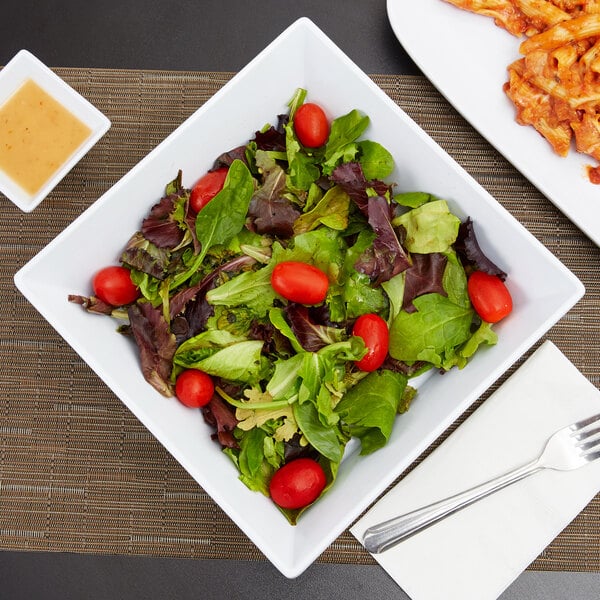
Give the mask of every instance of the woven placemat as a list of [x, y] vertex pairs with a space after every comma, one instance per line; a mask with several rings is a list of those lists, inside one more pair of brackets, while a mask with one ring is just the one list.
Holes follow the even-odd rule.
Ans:
[[[112, 120], [110, 131], [36, 210], [25, 215], [0, 195], [0, 549], [154, 555], [193, 558], [263, 559], [259, 551], [18, 292], [12, 275], [233, 76], [230, 73], [164, 72], [56, 68], [57, 72]], [[374, 81], [585, 283], [587, 294], [547, 335], [598, 388], [600, 383], [600, 284], [600, 250], [514, 169], [457, 114], [424, 77], [415, 76], [374, 76]], [[600, 497], [596, 498], [531, 565], [531, 569], [600, 571]], [[371, 564], [375, 562], [350, 533], [344, 532], [318, 560], [341, 563]], [[485, 399], [526, 357], [522, 358], [476, 405]]]

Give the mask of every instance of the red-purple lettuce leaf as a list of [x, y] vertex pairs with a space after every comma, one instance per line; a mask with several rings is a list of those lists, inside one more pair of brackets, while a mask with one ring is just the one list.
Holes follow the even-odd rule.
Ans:
[[172, 385], [169, 380], [172, 369], [172, 361], [176, 348], [175, 336], [171, 333], [160, 308], [154, 308], [150, 303], [140, 302], [129, 307], [128, 312], [131, 330], [139, 350], [142, 372], [146, 380], [158, 391], [163, 395], [168, 397], [173, 396]]
[[284, 152], [286, 151], [286, 138], [284, 126], [286, 125], [289, 120], [288, 115], [278, 115], [278, 127], [276, 128], [272, 126], [263, 131], [257, 131], [253, 140], [256, 144], [257, 148], [261, 150]]
[[129, 240], [121, 256], [121, 262], [135, 269], [163, 281], [166, 276], [168, 268], [170, 264], [170, 254], [167, 248], [159, 248], [149, 240], [140, 232], [136, 232]]
[[321, 324], [312, 319], [308, 307], [298, 304], [292, 303], [285, 307], [284, 313], [289, 324], [299, 343], [306, 351], [315, 352], [327, 345], [338, 342], [343, 341], [346, 336], [345, 330], [340, 329]]
[[249, 340], [258, 340], [263, 341], [263, 354], [292, 355], [292, 347], [288, 339], [284, 336], [270, 323], [265, 323], [260, 321], [254, 320], [251, 325], [248, 335]]
[[254, 194], [249, 206], [247, 224], [248, 229], [259, 234], [269, 234], [284, 239], [292, 237], [294, 233], [293, 223], [301, 214], [300, 210], [294, 206], [290, 200], [283, 196], [286, 184], [286, 172], [280, 167], [276, 165], [266, 173], [263, 184]]
[[180, 245], [185, 236], [186, 226], [186, 214], [188, 210], [188, 201], [189, 195], [182, 184], [182, 171], [179, 170], [176, 178], [167, 184], [164, 197], [152, 207], [147, 217], [143, 220], [141, 229], [143, 236], [159, 248], [173, 249]]
[[212, 167], [209, 171], [214, 171], [220, 168], [229, 168], [235, 160], [240, 160], [247, 164], [246, 157], [246, 147], [247, 146], [243, 145], [232, 149], [218, 156], [215, 160]]
[[457, 239], [454, 245], [455, 249], [465, 266], [470, 266], [476, 269], [498, 277], [503, 281], [506, 277], [506, 273], [488, 258], [481, 249], [477, 240], [472, 219], [468, 216], [467, 220], [460, 225]]
[[368, 221], [376, 236], [371, 247], [367, 248], [361, 255], [354, 267], [358, 272], [368, 275], [375, 286], [379, 285], [407, 269], [411, 263], [410, 257], [402, 246], [390, 221], [390, 205], [383, 196], [370, 196], [368, 200]]
[[370, 193], [366, 190], [373, 190], [377, 195], [384, 196], [389, 195], [391, 191], [390, 186], [384, 182], [379, 180], [366, 180], [362, 167], [359, 162], [348, 162], [342, 164], [335, 168], [331, 175], [331, 180], [341, 186], [354, 202], [362, 213], [368, 217], [368, 201]]
[[225, 402], [215, 393], [209, 403], [201, 409], [205, 421], [217, 431], [211, 437], [217, 440], [223, 447], [236, 449], [240, 446], [232, 433], [238, 422], [233, 411], [226, 402]]
[[175, 248], [181, 243], [184, 237], [184, 232], [176, 221], [173, 220], [171, 216], [175, 209], [175, 202], [180, 198], [175, 195], [170, 195], [163, 198], [156, 204], [152, 208], [149, 215], [143, 220], [141, 230], [144, 237], [160, 248]]
[[98, 314], [111, 315], [114, 309], [114, 307], [106, 303], [94, 296], [86, 297], [86, 296], [70, 294], [68, 297], [68, 301], [74, 303], [79, 304], [89, 312]]
[[416, 361], [409, 364], [405, 362], [393, 358], [388, 354], [381, 367], [381, 369], [402, 373], [408, 377], [413, 377], [431, 368], [431, 363], [424, 361]]
[[413, 312], [416, 310], [412, 302], [414, 298], [427, 293], [438, 293], [442, 295], [447, 296], [442, 283], [443, 277], [447, 262], [447, 257], [441, 253], [419, 254], [411, 253], [412, 264], [405, 272], [405, 284], [402, 308], [408, 312]]

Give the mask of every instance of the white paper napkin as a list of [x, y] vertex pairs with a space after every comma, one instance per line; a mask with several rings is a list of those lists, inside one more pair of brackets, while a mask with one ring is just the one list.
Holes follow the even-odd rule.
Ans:
[[[495, 600], [505, 589], [600, 491], [600, 461], [569, 472], [544, 470], [487, 497], [374, 557], [413, 600]], [[575, 421], [600, 412], [600, 393], [550, 341], [545, 341], [528, 360], [428, 457], [389, 492], [350, 529], [360, 542], [367, 527], [461, 491], [536, 457], [542, 450], [548, 437], [558, 429]], [[600, 542], [596, 537], [589, 542], [596, 545]]]

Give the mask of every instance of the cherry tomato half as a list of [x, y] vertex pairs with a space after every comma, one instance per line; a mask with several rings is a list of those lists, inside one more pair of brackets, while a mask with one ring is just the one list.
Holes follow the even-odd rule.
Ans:
[[360, 315], [353, 327], [352, 334], [362, 338], [366, 346], [367, 352], [363, 358], [355, 363], [359, 369], [368, 372], [373, 371], [380, 367], [384, 361], [388, 353], [389, 343], [389, 332], [387, 324], [379, 315], [372, 313]]
[[214, 393], [214, 385], [211, 377], [204, 372], [196, 369], [189, 369], [184, 371], [177, 377], [175, 391], [177, 398], [185, 405], [191, 408], [198, 408], [206, 405], [211, 399]]
[[311, 305], [323, 302], [327, 294], [329, 283], [327, 275], [316, 267], [307, 263], [295, 261], [284, 261], [275, 266], [271, 275], [271, 284], [276, 293], [290, 301]]
[[290, 509], [297, 509], [302, 508], [310, 504], [319, 497], [326, 484], [326, 476], [320, 464], [311, 458], [298, 458], [286, 464], [277, 470], [271, 479], [269, 486], [270, 495], [273, 501], [280, 507]]
[[305, 146], [311, 148], [316, 148], [322, 146], [327, 140], [329, 136], [330, 128], [328, 120], [322, 108], [316, 104], [312, 103], [305, 103], [300, 106], [295, 113], [293, 119], [293, 123], [294, 129], [299, 141]]
[[220, 192], [223, 187], [228, 171], [227, 167], [223, 167], [207, 173], [193, 186], [190, 195], [190, 207], [197, 213], [211, 200]]
[[110, 266], [102, 269], [94, 276], [92, 284], [95, 296], [104, 302], [112, 306], [123, 306], [132, 303], [138, 298], [140, 294], [139, 290], [132, 281], [130, 276], [130, 272], [127, 268], [120, 266]]
[[480, 271], [475, 271], [470, 276], [468, 282], [468, 293], [473, 307], [481, 319], [489, 323], [496, 323], [508, 315], [512, 310], [512, 298], [509, 291], [504, 283], [499, 277]]

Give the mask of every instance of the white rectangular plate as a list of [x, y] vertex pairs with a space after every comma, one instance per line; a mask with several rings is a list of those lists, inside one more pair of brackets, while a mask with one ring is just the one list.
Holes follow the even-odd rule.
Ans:
[[[17, 287], [127, 406], [287, 578], [299, 575], [384, 491], [389, 484], [558, 319], [577, 301], [584, 291], [580, 282], [413, 122], [310, 21], [303, 18], [294, 23], [166, 139], [15, 275]], [[117, 334], [113, 320], [93, 315], [66, 301], [69, 293], [89, 295], [92, 275], [101, 267], [117, 262], [124, 245], [152, 205], [163, 195], [164, 187], [182, 168], [185, 186], [191, 186], [219, 154], [249, 140], [265, 123], [274, 123], [298, 87], [307, 88], [310, 99], [323, 105], [329, 115], [341, 115], [357, 107], [372, 118], [367, 137], [385, 145], [395, 157], [398, 166], [391, 179], [398, 182], [400, 190], [426, 190], [446, 199], [459, 217], [472, 216], [482, 244], [491, 258], [507, 271], [515, 305], [514, 313], [497, 328], [501, 342], [478, 354], [464, 370], [428, 377], [410, 411], [399, 419], [391, 441], [384, 449], [364, 458], [355, 449], [345, 457], [334, 487], [300, 518], [298, 526], [292, 527], [268, 498], [244, 488], [232, 463], [212, 440], [200, 413], [159, 395], [143, 379], [136, 349], [130, 340]]]
[[427, 77], [463, 117], [596, 244], [600, 246], [600, 186], [591, 184], [587, 176], [587, 165], [597, 165], [593, 158], [571, 151], [565, 159], [555, 154], [550, 145], [533, 127], [516, 124], [514, 106], [501, 88], [508, 78], [507, 66], [521, 57], [518, 44], [523, 41], [495, 25], [491, 18], [462, 10], [441, 0], [387, 0], [387, 10], [391, 25], [402, 46]]

